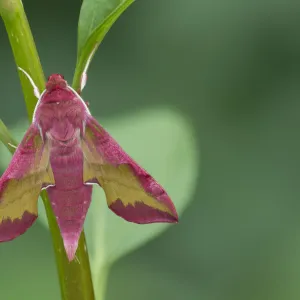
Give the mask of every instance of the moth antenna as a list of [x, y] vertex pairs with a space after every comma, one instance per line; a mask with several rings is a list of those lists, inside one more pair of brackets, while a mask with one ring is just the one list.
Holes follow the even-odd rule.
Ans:
[[17, 149], [17, 146], [14, 145], [8, 142], [7, 144], [11, 147], [15, 149]]
[[23, 72], [30, 82], [33, 88], [34, 94], [35, 95], [38, 100], [40, 97], [41, 96], [38, 88], [35, 84], [33, 80], [29, 74], [23, 69], [20, 67], [18, 67], [19, 70]]
[[92, 59], [95, 52], [98, 46], [98, 44], [96, 44], [89, 57], [86, 64], [82, 74], [81, 76], [80, 87], [81, 93], [84, 88], [87, 82], [87, 72]]

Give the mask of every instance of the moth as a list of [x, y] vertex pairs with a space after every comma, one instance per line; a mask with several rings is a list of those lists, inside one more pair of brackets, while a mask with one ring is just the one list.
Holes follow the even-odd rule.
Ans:
[[[41, 94], [35, 89], [38, 100], [34, 112], [32, 122], [16, 150], [8, 167], [0, 179], [0, 242], [12, 240], [24, 233], [34, 222], [38, 216], [37, 201], [41, 190], [46, 189], [62, 236], [67, 256], [70, 261], [74, 259], [79, 239], [91, 200], [93, 184], [98, 185], [104, 190], [108, 207], [117, 215], [130, 222], [141, 224], [161, 222], [177, 223], [178, 219], [177, 212], [170, 198], [161, 185], [129, 156], [91, 114], [88, 105], [60, 74], [52, 74], [48, 79], [45, 89]], [[30, 80], [29, 75], [21, 69]]]

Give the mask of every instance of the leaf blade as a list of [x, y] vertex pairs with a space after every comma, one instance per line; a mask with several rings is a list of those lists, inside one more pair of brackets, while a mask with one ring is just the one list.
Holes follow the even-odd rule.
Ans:
[[[151, 224], [143, 226], [127, 222], [116, 216], [102, 206], [104, 201], [104, 192], [99, 188], [95, 188], [93, 194], [93, 204], [99, 205], [98, 212], [106, 212], [106, 230], [104, 240], [104, 244], [108, 246], [105, 252], [106, 256], [103, 260], [107, 263], [111, 263], [128, 253], [141, 246], [155, 237], [171, 226], [180, 226], [180, 222], [183, 212], [192, 200], [192, 196], [196, 183], [199, 164], [197, 147], [191, 125], [182, 115], [170, 110], [165, 109], [159, 111], [151, 110], [143, 112], [136, 116], [134, 121], [129, 119], [121, 121], [119, 125], [115, 124], [111, 124], [108, 129], [111, 134], [137, 162], [149, 172], [167, 191], [175, 205], [177, 211], [179, 215], [179, 224]], [[146, 158], [144, 149], [150, 149]], [[160, 144], [155, 148], [156, 143]]]
[[135, 0], [85, 0], [82, 5], [79, 19], [78, 28], [77, 62], [72, 86], [77, 91], [80, 87], [80, 80], [83, 72], [87, 64], [89, 63], [98, 47], [111, 27], [121, 15]]

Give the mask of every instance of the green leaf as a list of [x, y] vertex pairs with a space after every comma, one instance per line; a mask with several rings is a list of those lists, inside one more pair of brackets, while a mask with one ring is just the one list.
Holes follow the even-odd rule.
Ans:
[[18, 145], [17, 141], [13, 138], [9, 131], [1, 119], [0, 120], [0, 139], [3, 144], [9, 151], [12, 155], [14, 153], [17, 145]]
[[[92, 203], [84, 226], [87, 240], [94, 282], [98, 300], [104, 291], [103, 285], [97, 290], [98, 284], [104, 280], [99, 277], [107, 273], [110, 264], [129, 252], [139, 247], [155, 237], [171, 226], [175, 227], [180, 226], [180, 221], [183, 217], [182, 212], [193, 199], [194, 189], [197, 181], [199, 165], [198, 159], [199, 155], [192, 128], [184, 117], [170, 109], [158, 109], [145, 111], [129, 116], [101, 122], [102, 124], [129, 154], [163, 185], [174, 202], [179, 215], [179, 225], [159, 224], [139, 225], [127, 222], [114, 214], [107, 206], [104, 193], [100, 187], [94, 186]], [[39, 209], [39, 220], [48, 227], [45, 215], [44, 208], [41, 202]], [[7, 159], [0, 147], [0, 166], [6, 166]], [[14, 134], [20, 139], [24, 130], [14, 129]], [[147, 148], [147, 155], [144, 154]]]
[[[25, 133], [27, 128], [29, 127], [28, 122], [29, 121], [22, 121], [17, 124], [14, 128], [9, 131], [3, 122], [0, 119], [0, 139], [2, 143], [0, 143], [0, 167], [5, 169], [8, 165], [11, 159], [15, 149], [12, 149], [15, 147], [10, 147], [8, 143], [9, 143], [14, 146], [17, 146], [21, 140]], [[6, 150], [8, 148], [9, 152]]]
[[198, 164], [198, 153], [191, 127], [182, 116], [170, 110], [153, 110], [145, 111], [133, 116], [108, 122], [103, 124], [124, 149], [128, 153], [154, 177], [167, 191], [174, 202], [179, 215], [179, 224], [175, 225], [165, 224], [158, 224], [140, 225], [127, 222], [114, 214], [107, 207], [104, 191], [96, 186], [93, 192], [93, 199], [89, 217], [86, 223], [86, 227], [88, 243], [93, 240], [89, 247], [91, 258], [95, 257], [100, 260], [99, 254], [101, 253], [101, 259], [106, 263], [115, 261], [120, 257], [137, 248], [163, 231], [170, 226], [179, 226], [182, 213], [192, 198], [197, 178]]
[[78, 42], [77, 63], [73, 81], [73, 86], [76, 90], [80, 88], [80, 79], [84, 69], [91, 55], [94, 55], [95, 51], [104, 38], [110, 28], [119, 17], [134, 0], [84, 0], [81, 9], [78, 27]]

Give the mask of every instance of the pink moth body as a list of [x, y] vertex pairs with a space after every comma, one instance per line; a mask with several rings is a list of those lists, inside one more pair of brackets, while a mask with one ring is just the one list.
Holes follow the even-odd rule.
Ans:
[[164, 222], [175, 223], [179, 220], [175, 207], [166, 191], [151, 175], [134, 161], [96, 120], [92, 117], [86, 104], [81, 98], [67, 83], [61, 75], [53, 74], [48, 79], [45, 90], [40, 97], [35, 109], [32, 123], [16, 150], [8, 167], [0, 179], [0, 242], [9, 241], [24, 233], [36, 219], [38, 214], [37, 203], [38, 196], [42, 188], [47, 189], [53, 211], [60, 229], [67, 255], [70, 261], [74, 259], [79, 239], [91, 200], [92, 190], [91, 184], [97, 184], [103, 188], [109, 208], [117, 215], [130, 222], [141, 224]]
[[66, 82], [61, 75], [55, 74], [49, 77], [45, 92], [42, 95], [36, 107], [33, 119], [33, 123], [39, 128], [44, 140], [50, 143], [50, 161], [55, 181], [55, 186], [51, 186], [47, 188], [52, 207], [57, 219], [63, 238], [68, 255], [72, 257], [75, 253], [79, 236], [81, 232], [85, 217], [91, 201], [92, 186], [83, 184], [83, 154], [81, 148], [80, 140], [84, 133], [86, 118], [90, 113], [84, 102], [75, 94], [73, 90], [68, 89]]

